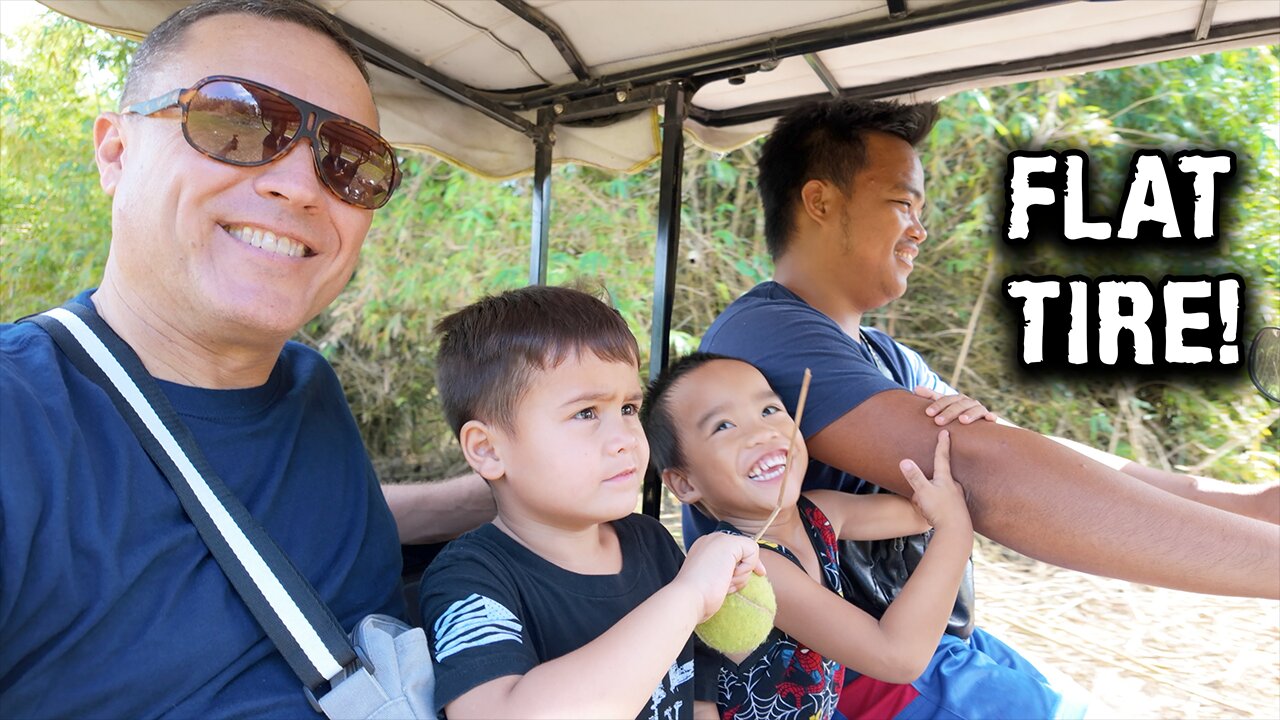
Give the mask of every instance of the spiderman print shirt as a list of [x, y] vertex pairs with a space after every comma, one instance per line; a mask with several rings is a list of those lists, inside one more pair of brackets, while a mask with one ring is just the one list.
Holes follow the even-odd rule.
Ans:
[[[698, 642], [696, 649], [695, 673], [698, 699], [715, 700], [722, 720], [826, 720], [834, 716], [843, 682], [844, 669], [838, 662], [824, 657], [775, 628], [764, 643], [739, 664]], [[816, 505], [801, 495], [797, 506], [822, 569], [824, 587], [838, 594], [842, 594], [835, 533], [827, 518]], [[788, 548], [763, 540], [760, 547], [779, 553], [800, 566], [799, 560]], [[717, 530], [743, 535], [731, 525], [722, 522]]]

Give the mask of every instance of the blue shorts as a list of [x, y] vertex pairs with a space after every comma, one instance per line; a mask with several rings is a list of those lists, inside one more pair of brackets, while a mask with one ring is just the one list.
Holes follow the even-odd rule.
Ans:
[[931, 661], [920, 677], [908, 686], [882, 683], [866, 676], [856, 676], [842, 691], [839, 708], [843, 717], [904, 720], [961, 720], [997, 718], [1023, 719], [1082, 718], [1086, 706], [1076, 692], [1068, 692], [1065, 698], [1061, 688], [1055, 688], [1046, 677], [1016, 651], [983, 630], [976, 627], [968, 641], [944, 634]]

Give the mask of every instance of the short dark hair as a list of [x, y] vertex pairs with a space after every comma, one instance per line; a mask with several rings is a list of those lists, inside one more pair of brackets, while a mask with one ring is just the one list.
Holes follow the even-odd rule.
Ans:
[[915, 146], [927, 136], [936, 119], [937, 107], [932, 103], [908, 105], [887, 101], [870, 101], [839, 99], [801, 104], [780, 118], [764, 144], [758, 162], [757, 184], [764, 210], [766, 243], [771, 256], [776, 260], [784, 253], [794, 226], [794, 214], [803, 185], [813, 178], [835, 183], [846, 195], [851, 191], [850, 181], [866, 164], [865, 132], [876, 131], [891, 134]]
[[185, 7], [164, 20], [150, 32], [136, 51], [126, 78], [121, 107], [147, 99], [135, 97], [152, 67], [165, 61], [190, 27], [202, 19], [226, 14], [242, 14], [298, 25], [329, 37], [343, 51], [348, 55], [368, 83], [370, 77], [360, 49], [331, 15], [306, 0], [202, 0]]
[[671, 391], [684, 376], [710, 362], [720, 360], [744, 361], [714, 353], [694, 352], [673, 362], [648, 386], [641, 412], [641, 420], [650, 448], [650, 463], [659, 474], [668, 469], [682, 470], [685, 466], [685, 459], [671, 410]]
[[638, 343], [619, 312], [591, 294], [567, 287], [530, 286], [483, 298], [441, 320], [435, 328], [441, 339], [437, 359], [437, 385], [446, 418], [456, 437], [465, 423], [474, 419], [512, 430], [517, 404], [529, 388], [534, 371], [557, 367], [571, 352], [580, 353], [588, 349], [602, 360], [640, 365]]

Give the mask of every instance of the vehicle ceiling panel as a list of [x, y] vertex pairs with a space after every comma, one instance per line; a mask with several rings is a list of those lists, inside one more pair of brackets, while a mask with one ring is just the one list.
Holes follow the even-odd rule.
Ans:
[[[1140, 2], [932, 0], [698, 0], [317, 0], [319, 4], [356, 31], [389, 49], [374, 63], [372, 83], [386, 137], [397, 145], [427, 150], [482, 175], [502, 178], [530, 171], [533, 163], [532, 137], [539, 108], [566, 107], [566, 117], [594, 117], [596, 126], [559, 122], [555, 128], [554, 158], [625, 171], [636, 170], [659, 154], [656, 107], [609, 106], [614, 97], [662, 96], [653, 84], [677, 79], [696, 89], [684, 127], [695, 142], [718, 149], [732, 149], [767, 131], [780, 110], [798, 99], [832, 94], [819, 73], [824, 69], [843, 95], [931, 100], [957, 91], [1238, 47], [1280, 42], [1280, 3], [1273, 0], [1144, 0]], [[56, 11], [137, 38], [183, 4], [185, 0], [41, 0]], [[442, 78], [475, 102], [471, 108], [459, 103], [431, 79]], [[589, 76], [574, 68], [575, 55]], [[601, 123], [616, 111], [613, 124]]]

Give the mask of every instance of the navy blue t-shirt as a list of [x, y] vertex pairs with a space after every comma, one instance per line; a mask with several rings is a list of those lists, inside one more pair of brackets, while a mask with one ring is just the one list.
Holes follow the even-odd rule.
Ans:
[[[634, 514], [611, 523], [616, 531], [623, 559], [621, 572], [611, 575], [582, 575], [554, 565], [514, 540], [489, 523], [451, 542], [429, 568], [423, 581], [422, 616], [435, 663], [435, 701], [439, 709], [478, 686], [504, 676], [525, 674], [541, 663], [561, 657], [593, 641], [676, 576], [684, 556], [666, 528], [650, 517]], [[682, 720], [692, 717], [694, 696], [692, 640], [688, 641], [637, 717], [647, 720]], [[582, 694], [593, 692], [591, 687], [581, 687]], [[625, 661], [617, 669], [626, 672]]]
[[[105, 393], [76, 370], [42, 329], [28, 323], [0, 327], [0, 715], [7, 717], [314, 717], [298, 680], [245, 607], [183, 511], [169, 483], [150, 460]], [[288, 343], [264, 386], [240, 390], [208, 390], [164, 382], [159, 384], [219, 476], [289, 556], [348, 631], [363, 615], [376, 612], [404, 617], [397, 532], [336, 376], [321, 355], [303, 345]], [[76, 300], [91, 306], [86, 292]]]
[[[919, 384], [946, 395], [957, 392], [932, 371], [919, 354], [872, 327], [860, 329], [870, 345], [863, 345], [826, 316], [779, 283], [767, 280], [737, 299], [715, 320], [704, 336], [699, 350], [741, 359], [758, 368], [794, 416], [805, 367], [813, 371], [801, 429], [807, 440], [875, 394], [889, 390], [910, 391]], [[830, 489], [857, 493], [864, 480], [812, 459], [803, 484], [803, 490]], [[686, 545], [715, 528], [715, 522], [685, 505], [683, 520], [684, 537]]]

